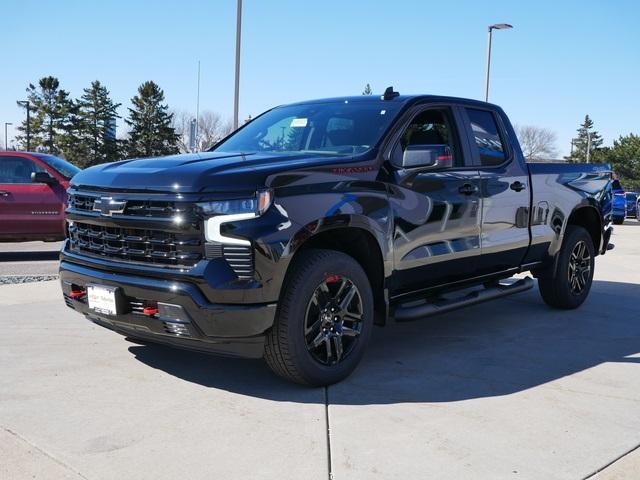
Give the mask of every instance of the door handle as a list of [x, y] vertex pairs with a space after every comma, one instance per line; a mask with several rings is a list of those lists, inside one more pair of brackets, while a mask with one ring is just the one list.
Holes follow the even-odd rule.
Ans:
[[7, 191], [1, 191], [0, 189], [0, 197], [7, 197], [11, 194]]
[[472, 184], [466, 183], [465, 184], [460, 187], [459, 187], [458, 191], [462, 194], [467, 195], [471, 195], [478, 192], [478, 188]]
[[511, 189], [517, 192], [519, 192], [525, 189], [526, 189], [526, 184], [523, 183], [519, 181], [515, 181], [517, 182], [513, 182], [510, 186]]

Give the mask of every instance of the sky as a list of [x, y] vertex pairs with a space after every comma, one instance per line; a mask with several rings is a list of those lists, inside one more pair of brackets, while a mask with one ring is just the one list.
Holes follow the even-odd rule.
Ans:
[[[588, 113], [608, 146], [621, 134], [640, 133], [640, 2], [629, 0], [608, 1], [476, 1], [395, 0], [391, 2], [356, 0], [243, 0], [240, 106], [240, 120], [280, 104], [307, 99], [360, 94], [367, 82], [377, 94], [392, 84], [402, 94], [423, 93], [483, 99], [488, 24], [512, 23], [513, 29], [493, 32], [490, 102], [502, 105], [514, 124], [539, 126], [556, 131], [560, 155], [568, 154], [571, 138]], [[4, 145], [4, 122], [20, 123], [25, 114], [14, 102], [25, 98], [27, 85], [46, 75], [57, 76], [63, 88], [76, 98], [96, 78], [107, 86], [114, 100], [123, 104], [119, 112], [124, 117], [140, 83], [151, 79], [163, 87], [170, 109], [196, 112], [197, 63], [201, 62], [200, 110], [212, 110], [231, 120], [233, 108], [236, 0], [121, 1], [29, 0], [2, 0], [0, 39], [0, 143]], [[124, 134], [124, 123], [119, 119], [118, 135]], [[9, 142], [15, 132], [9, 127]]]

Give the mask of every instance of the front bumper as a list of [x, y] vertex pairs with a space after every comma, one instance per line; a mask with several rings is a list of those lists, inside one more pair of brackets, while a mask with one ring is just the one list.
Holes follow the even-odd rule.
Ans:
[[[275, 316], [276, 304], [218, 304], [210, 303], [195, 284], [109, 272], [79, 265], [63, 260], [60, 265], [60, 279], [66, 304], [95, 323], [130, 337], [210, 353], [259, 359], [263, 353], [265, 332], [272, 326]], [[109, 315], [89, 309], [86, 299], [72, 294], [72, 290], [81, 291], [89, 284], [94, 284], [117, 288], [118, 311], [116, 315]], [[168, 306], [155, 315], [144, 314], [140, 305], [146, 302], [154, 302]]]

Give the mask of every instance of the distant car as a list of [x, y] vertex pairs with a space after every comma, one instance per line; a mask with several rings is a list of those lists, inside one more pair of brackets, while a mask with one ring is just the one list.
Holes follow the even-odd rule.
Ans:
[[29, 241], [34, 240], [55, 241], [65, 239], [65, 227], [64, 212], [67, 200], [67, 190], [70, 180], [80, 169], [58, 157], [41, 153], [13, 152], [0, 152], [0, 241]]
[[635, 192], [626, 192], [626, 218], [638, 218], [638, 206], [639, 198], [640, 194]]
[[612, 219], [613, 223], [619, 225], [623, 223], [626, 215], [627, 203], [626, 194], [618, 179], [612, 181], [612, 190], [614, 195], [613, 204], [613, 217]]

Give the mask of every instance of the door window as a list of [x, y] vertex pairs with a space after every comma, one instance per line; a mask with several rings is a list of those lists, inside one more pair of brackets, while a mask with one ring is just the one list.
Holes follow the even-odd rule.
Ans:
[[0, 157], [0, 183], [5, 184], [19, 184], [32, 183], [31, 174], [37, 172], [45, 171], [42, 167], [30, 159], [19, 157]]
[[494, 114], [490, 111], [473, 109], [468, 108], [467, 112], [470, 122], [471, 129], [473, 133], [482, 166], [495, 166], [504, 163], [506, 159], [505, 149], [500, 135]]
[[448, 147], [453, 156], [452, 166], [463, 166], [463, 160], [456, 147], [455, 134], [453, 130], [450, 112], [446, 109], [428, 109], [416, 115], [403, 133], [398, 144], [394, 150], [394, 163], [401, 164], [402, 155], [407, 148], [411, 146], [439, 146]]

